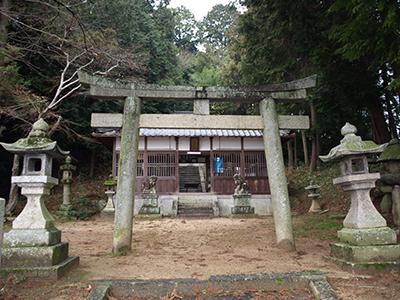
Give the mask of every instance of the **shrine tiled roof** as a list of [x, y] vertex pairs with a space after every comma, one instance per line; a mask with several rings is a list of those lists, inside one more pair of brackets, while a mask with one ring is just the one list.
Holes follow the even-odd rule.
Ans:
[[[157, 137], [167, 137], [171, 136], [184, 137], [262, 137], [263, 135], [262, 130], [223, 129], [180, 129], [158, 128], [140, 128], [140, 136]], [[113, 137], [120, 136], [120, 130], [115, 128], [96, 128], [96, 131], [93, 135], [96, 137]], [[289, 130], [280, 130], [281, 136], [286, 136], [289, 134]]]

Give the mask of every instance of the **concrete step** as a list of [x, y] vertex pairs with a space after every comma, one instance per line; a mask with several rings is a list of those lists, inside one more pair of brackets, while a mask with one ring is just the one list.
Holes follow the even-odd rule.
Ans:
[[210, 214], [178, 214], [177, 217], [180, 218], [200, 218], [198, 219], [205, 218], [213, 218], [214, 216]]
[[200, 213], [209, 214], [213, 214], [213, 209], [211, 208], [178, 208], [178, 214], [196, 214]]

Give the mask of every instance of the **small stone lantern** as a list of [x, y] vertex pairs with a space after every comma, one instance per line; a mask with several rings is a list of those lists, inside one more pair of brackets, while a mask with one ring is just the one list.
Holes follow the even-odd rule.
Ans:
[[115, 188], [117, 183], [113, 176], [114, 175], [109, 175], [109, 176], [104, 182], [106, 189], [105, 193], [107, 197], [107, 201], [106, 205], [103, 210], [103, 212], [110, 213], [114, 213], [115, 211], [114, 199], [116, 192], [115, 193]]
[[76, 169], [76, 167], [71, 164], [72, 160], [70, 156], [65, 157], [65, 162], [64, 164], [60, 166], [60, 170], [62, 173], [62, 177], [61, 182], [63, 185], [63, 202], [62, 206], [59, 210], [69, 210], [71, 207], [71, 185], [72, 181], [73, 173]]
[[320, 193], [319, 195], [320, 186], [311, 181], [309, 185], [310, 186], [305, 187], [305, 190], [307, 190], [309, 194], [308, 195], [308, 199], [309, 197], [312, 201], [311, 206], [309, 210], [309, 212], [314, 213], [321, 212], [321, 206], [319, 201]]
[[351, 206], [343, 222], [344, 228], [337, 232], [340, 242], [331, 244], [331, 256], [328, 258], [344, 266], [357, 267], [365, 267], [377, 265], [382, 266], [391, 266], [400, 262], [400, 245], [397, 245], [397, 238], [395, 232], [387, 226], [386, 221], [375, 208], [370, 197], [370, 190], [375, 187], [375, 181], [380, 178], [380, 173], [369, 173], [367, 155], [381, 153], [387, 145], [378, 146], [372, 141], [362, 141], [361, 137], [356, 135], [357, 130], [355, 126], [346, 123], [341, 132], [344, 137], [338, 146], [334, 147], [327, 156], [320, 156], [321, 160], [326, 162], [335, 160], [339, 162], [341, 172], [341, 176], [333, 180], [333, 184], [341, 186], [343, 190], [350, 193], [351, 201]]
[[21, 176], [13, 176], [11, 182], [22, 188], [21, 193], [27, 197], [27, 203], [23, 210], [13, 222], [12, 228], [4, 237], [4, 248], [2, 260], [2, 267], [4, 272], [17, 272], [26, 276], [53, 277], [57, 278], [70, 268], [79, 262], [79, 257], [68, 257], [68, 243], [61, 242], [61, 231], [55, 227], [54, 220], [44, 204], [45, 199], [50, 193], [51, 188], [58, 183], [58, 179], [52, 177], [52, 163], [54, 158], [60, 158], [67, 154], [58, 147], [57, 142], [51, 140], [48, 136], [49, 126], [42, 118], [33, 124], [32, 129], [27, 138], [23, 138], [12, 144], [0, 143], [9, 152], [23, 156], [23, 168]]

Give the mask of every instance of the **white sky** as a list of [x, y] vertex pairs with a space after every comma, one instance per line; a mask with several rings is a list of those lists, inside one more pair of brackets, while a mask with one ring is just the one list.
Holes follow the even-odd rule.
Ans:
[[170, 7], [178, 7], [183, 5], [184, 6], [188, 8], [195, 16], [197, 20], [201, 20], [212, 8], [214, 6], [218, 4], [227, 4], [231, 1], [229, 0], [171, 0], [170, 5]]

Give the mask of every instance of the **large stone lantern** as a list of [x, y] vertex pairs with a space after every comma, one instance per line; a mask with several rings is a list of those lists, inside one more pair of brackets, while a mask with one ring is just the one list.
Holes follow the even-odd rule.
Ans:
[[370, 197], [370, 190], [375, 187], [375, 181], [380, 178], [380, 173], [369, 173], [367, 155], [382, 153], [386, 145], [377, 146], [373, 141], [362, 141], [361, 137], [356, 135], [357, 130], [355, 126], [346, 123], [341, 132], [344, 137], [338, 146], [334, 147], [327, 156], [320, 156], [321, 160], [325, 162], [334, 160], [338, 161], [340, 166], [341, 176], [333, 180], [333, 184], [341, 186], [343, 190], [350, 193], [351, 201], [351, 206], [343, 222], [344, 228], [338, 232], [340, 243], [335, 243], [331, 244], [331, 255], [329, 258], [343, 265], [353, 267], [384, 266], [391, 266], [400, 262], [400, 245], [397, 245], [397, 238], [394, 230], [387, 227], [386, 221], [375, 208]]
[[386, 148], [379, 157], [378, 162], [380, 162], [382, 166], [382, 173], [379, 187], [377, 188], [383, 195], [381, 203], [381, 209], [382, 213], [389, 213], [390, 209], [393, 217], [393, 221], [398, 231], [400, 228], [400, 143], [399, 139], [392, 139]]
[[50, 193], [51, 188], [58, 183], [58, 179], [52, 177], [52, 167], [53, 159], [57, 157], [61, 158], [67, 154], [58, 147], [57, 142], [51, 140], [48, 136], [49, 126], [43, 119], [39, 119], [33, 126], [27, 138], [23, 138], [12, 144], [0, 143], [9, 152], [23, 156], [23, 167], [21, 176], [12, 176], [12, 183], [17, 184], [21, 189], [21, 193], [27, 197], [27, 203], [23, 210], [13, 222], [12, 228], [4, 237], [4, 248], [2, 260], [3, 272], [19, 272], [26, 276], [41, 277], [58, 277], [70, 267], [78, 263], [78, 257], [68, 257], [68, 243], [61, 242], [61, 231], [55, 227], [54, 220], [44, 204], [44, 200]]

